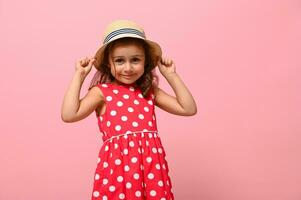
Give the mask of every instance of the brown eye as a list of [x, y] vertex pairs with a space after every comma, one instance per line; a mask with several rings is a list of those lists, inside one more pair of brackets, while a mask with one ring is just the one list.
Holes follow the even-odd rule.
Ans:
[[122, 62], [122, 59], [119, 59], [115, 60], [115, 62], [120, 63]]

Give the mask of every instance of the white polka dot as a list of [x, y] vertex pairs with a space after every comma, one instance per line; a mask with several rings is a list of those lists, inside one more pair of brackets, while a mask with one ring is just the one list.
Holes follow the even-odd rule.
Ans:
[[128, 135], [126, 134], [123, 136], [126, 140], [128, 137]]
[[149, 141], [146, 141], [146, 146], [149, 146]]
[[133, 127], [138, 127], [138, 123], [134, 121], [133, 124], [132, 122]]
[[120, 165], [121, 164], [121, 160], [120, 159], [116, 159], [115, 162], [116, 165]]
[[167, 179], [166, 184], [169, 185], [169, 181]]
[[134, 147], [134, 142], [132, 141], [130, 141], [129, 144], [130, 147]]
[[149, 135], [149, 138], [152, 138], [153, 134], [152, 136], [152, 133], [147, 134]]
[[144, 111], [147, 112], [149, 112], [149, 108], [148, 107], [144, 107]]
[[125, 198], [125, 194], [124, 193], [120, 193], [119, 196], [120, 199], [124, 199]]
[[153, 179], [154, 178], [154, 174], [153, 173], [149, 173], [148, 176], [149, 179]]
[[126, 188], [130, 189], [132, 186], [133, 185], [129, 182], [126, 183]]
[[108, 198], [105, 194], [102, 199], [103, 200], [108, 200]]
[[152, 119], [155, 120], [155, 115], [154, 116], [153, 114]]
[[123, 102], [122, 101], [118, 101], [117, 104], [117, 106], [121, 107], [123, 104]]
[[136, 191], [135, 193], [136, 197], [140, 197], [141, 196], [141, 192], [140, 191]]
[[114, 192], [115, 190], [115, 186], [111, 185], [109, 188], [109, 191]]
[[110, 112], [111, 116], [115, 116], [117, 113], [117, 111], [113, 110]]
[[131, 91], [135, 91], [134, 87], [132, 86], [130, 86], [129, 90]]
[[129, 107], [128, 110], [130, 112], [134, 112], [134, 109], [131, 107]]
[[110, 169], [110, 174], [113, 174], [113, 169]]
[[139, 102], [136, 98], [134, 101], [134, 104], [138, 105], [139, 103]]
[[108, 85], [106, 84], [102, 84], [103, 87], [108, 87]]
[[98, 191], [94, 191], [93, 194], [94, 197], [99, 197], [99, 192]]
[[149, 120], [148, 125], [152, 127], [152, 122], [150, 121]]
[[118, 182], [122, 182], [123, 181], [123, 177], [122, 176], [118, 176], [117, 179]]
[[120, 131], [121, 130], [121, 126], [120, 125], [116, 125], [115, 128], [116, 131]]
[[97, 163], [100, 163], [101, 159], [102, 158], [98, 157]]
[[119, 91], [116, 89], [114, 89], [113, 92], [114, 94], [118, 94]]
[[103, 117], [101, 116], [99, 116], [100, 120], [103, 121]]
[[160, 164], [156, 164], [156, 169], [160, 170], [161, 169]]
[[103, 165], [104, 168], [107, 168], [108, 166], [108, 162], [104, 162]]
[[152, 159], [151, 157], [147, 157], [146, 160], [148, 163], [151, 163]]
[[151, 190], [150, 193], [151, 196], [156, 196], [156, 191], [155, 190]]
[[163, 187], [163, 181], [161, 179], [159, 182], [158, 180], [158, 185], [161, 187]]
[[162, 148], [158, 148], [158, 152], [160, 153], [164, 153], [163, 152]]
[[138, 115], [139, 119], [144, 119], [144, 115], [142, 114], [140, 114]]
[[167, 200], [165, 199], [167, 198], [163, 197], [159, 200]]
[[139, 146], [138, 151], [138, 153], [141, 154], [141, 150]]
[[140, 174], [136, 173], [133, 175], [134, 179], [138, 180], [139, 179], [139, 175]]
[[128, 153], [128, 149], [126, 147], [123, 151], [124, 155], [127, 155]]
[[106, 99], [108, 101], [112, 101], [112, 97], [111, 96], [107, 96]]
[[103, 179], [103, 183], [105, 186], [108, 182], [108, 179]]
[[166, 169], [166, 168], [165, 164], [162, 164], [162, 168], [165, 169]]
[[128, 165], [125, 165], [124, 167], [124, 171], [129, 171], [130, 169]]
[[154, 147], [153, 146], [152, 151], [153, 153], [157, 153], [157, 149]]
[[140, 139], [138, 142], [141, 147], [142, 145], [142, 143]]
[[114, 145], [115, 150], [116, 149], [118, 148], [118, 144], [116, 142]]
[[131, 160], [131, 162], [136, 163], [138, 161], [137, 157], [133, 157]]
[[127, 116], [122, 116], [121, 119], [123, 121], [127, 121], [128, 117], [127, 119]]
[[99, 180], [100, 176], [100, 175], [96, 173], [95, 176], [95, 180]]
[[110, 127], [111, 123], [110, 121], [107, 121], [107, 127]]
[[129, 99], [129, 95], [125, 94], [123, 96], [124, 99]]
[[105, 151], [108, 151], [109, 150], [109, 146], [106, 145], [105, 147]]
[[151, 99], [150, 101], [149, 99], [148, 104], [153, 105], [153, 103]]
[[143, 95], [140, 93], [137, 95], [141, 98], [143, 98]]

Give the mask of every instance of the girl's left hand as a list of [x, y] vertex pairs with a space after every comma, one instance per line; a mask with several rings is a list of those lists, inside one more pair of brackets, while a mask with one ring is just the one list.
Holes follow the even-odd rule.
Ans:
[[160, 73], [164, 76], [165, 76], [171, 73], [175, 73], [176, 72], [175, 68], [175, 64], [172, 59], [166, 58], [161, 57], [163, 58], [157, 62]]

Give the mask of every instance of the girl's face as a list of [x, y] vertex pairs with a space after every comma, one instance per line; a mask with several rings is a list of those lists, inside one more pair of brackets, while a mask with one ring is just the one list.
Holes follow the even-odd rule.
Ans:
[[123, 43], [119, 43], [114, 46], [110, 52], [109, 57], [109, 66], [111, 70], [111, 74], [115, 77], [115, 82], [119, 83], [130, 84], [134, 83], [143, 75], [144, 71], [145, 59], [145, 55], [143, 46], [135, 43], [127, 44]]

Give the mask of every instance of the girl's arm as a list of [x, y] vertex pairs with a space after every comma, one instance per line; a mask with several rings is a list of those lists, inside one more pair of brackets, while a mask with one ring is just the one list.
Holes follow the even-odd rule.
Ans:
[[158, 87], [155, 87], [154, 93], [155, 97], [155, 104], [160, 108], [172, 114], [186, 116], [191, 116], [197, 114], [197, 107], [193, 97], [189, 90], [185, 85], [178, 74], [176, 73], [175, 69], [175, 65], [172, 60], [164, 58], [157, 64], [161, 73], [166, 79], [172, 88], [176, 96], [176, 98], [168, 94]]
[[102, 93], [99, 88], [95, 87], [91, 88], [84, 98], [79, 101], [80, 91], [85, 78], [90, 71], [94, 60], [90, 59], [85, 58], [87, 59], [79, 60], [77, 64], [76, 71], [68, 88], [65, 94], [61, 110], [61, 117], [64, 122], [75, 122], [85, 118], [97, 108], [103, 101], [103, 97]]

